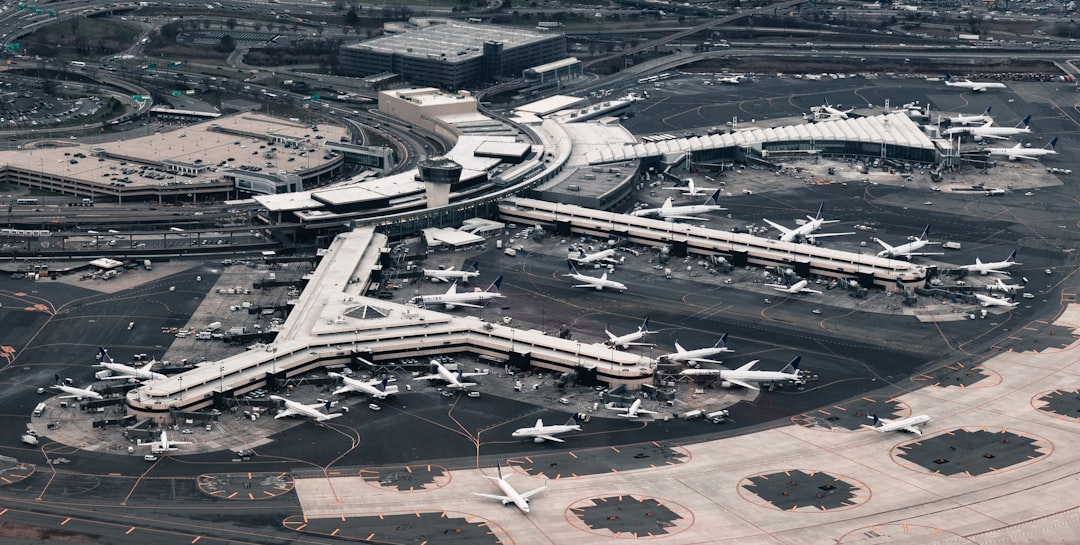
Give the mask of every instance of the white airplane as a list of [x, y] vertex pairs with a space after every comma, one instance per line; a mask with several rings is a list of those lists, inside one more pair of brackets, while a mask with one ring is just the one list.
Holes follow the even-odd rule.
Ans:
[[684, 196], [700, 196], [709, 194], [708, 192], [714, 191], [716, 188], [708, 187], [697, 187], [693, 178], [689, 178], [686, 187], [676, 187], [681, 191]]
[[613, 334], [605, 328], [605, 332], [609, 338], [604, 344], [611, 347], [621, 349], [626, 349], [631, 346], [654, 346], [656, 344], [639, 342], [648, 334], [656, 333], [648, 330], [649, 317], [646, 317], [643, 322], [636, 331], [619, 336]]
[[807, 215], [808, 221], [794, 229], [790, 229], [764, 218], [764, 221], [781, 232], [779, 239], [784, 242], [797, 242], [808, 241], [812, 244], [818, 238], [825, 237], [849, 235], [856, 234], [853, 232], [837, 233], [815, 234], [816, 231], [826, 224], [836, 223], [841, 220], [826, 220], [822, 218], [823, 203], [821, 203], [815, 216], [811, 216]]
[[457, 373], [453, 373], [442, 364], [435, 360], [431, 360], [430, 364], [436, 366], [436, 373], [424, 376], [414, 377], [413, 380], [441, 380], [447, 383], [447, 388], [460, 389], [464, 389], [477, 384], [469, 382], [462, 382], [461, 379], [476, 376], [484, 376], [488, 374], [487, 372], [482, 372], [464, 373], [459, 369]]
[[759, 390], [758, 386], [750, 384], [756, 382], [774, 382], [793, 381], [801, 384], [804, 380], [799, 370], [801, 356], [797, 356], [783, 368], [779, 371], [756, 371], [751, 368], [760, 360], [754, 360], [734, 370], [716, 369], [685, 369], [679, 374], [687, 376], [714, 376], [722, 380], [748, 389]]
[[983, 92], [989, 89], [1006, 88], [1005, 84], [998, 82], [974, 82], [968, 79], [960, 80], [953, 80], [951, 74], [946, 73], [944, 81], [947, 86], [954, 87], [958, 87], [972, 90], [976, 92]]
[[1006, 299], [978, 293], [974, 293], [975, 297], [983, 307], [992, 307], [999, 306], [1011, 308], [1017, 306], [1019, 303], [1012, 299]]
[[587, 288], [593, 288], [597, 290], [610, 289], [618, 290], [623, 292], [627, 290], [626, 286], [620, 282], [607, 280], [607, 274], [606, 270], [599, 278], [582, 274], [577, 271], [572, 261], [568, 260], [567, 263], [569, 272], [563, 276], [569, 277], [578, 282], [583, 282], [580, 284], [575, 284], [571, 287], [576, 288], [582, 287]]
[[931, 417], [927, 415], [920, 415], [898, 420], [889, 420], [879, 418], [875, 413], [870, 416], [873, 422], [873, 426], [862, 425], [865, 427], [882, 433], [896, 431], [905, 431], [919, 435], [923, 434], [922, 430], [917, 426], [931, 421]]
[[138, 368], [115, 362], [103, 347], [99, 347], [99, 358], [101, 362], [94, 367], [104, 367], [114, 374], [105, 380], [131, 380], [140, 381], [163, 380], [167, 379], [167, 375], [151, 371], [152, 367], [157, 362], [151, 361], [142, 367]]
[[61, 383], [59, 375], [54, 375], [56, 384], [51, 387], [70, 395], [60, 396], [61, 399], [65, 399], [74, 398], [81, 401], [84, 398], [103, 400], [103, 396], [98, 392], [92, 390], [93, 385], [89, 385], [85, 389], [67, 385]]
[[702, 204], [698, 205], [690, 205], [674, 206], [672, 198], [668, 197], [660, 208], [648, 208], [635, 211], [631, 213], [632, 216], [641, 217], [656, 217], [669, 221], [681, 220], [700, 221], [705, 219], [695, 215], [709, 212], [726, 210], [726, 208], [717, 205], [721, 191], [718, 189]]
[[495, 482], [504, 495], [498, 495], [473, 492], [474, 495], [493, 499], [500, 500], [504, 506], [513, 503], [523, 514], [528, 514], [530, 509], [529, 504], [529, 498], [534, 495], [546, 489], [546, 485], [522, 494], [517, 492], [506, 480], [501, 473], [501, 465], [497, 465], [498, 477], [484, 476]]
[[988, 155], [997, 156], [1005, 156], [1010, 160], [1022, 160], [1026, 159], [1039, 160], [1044, 156], [1057, 154], [1055, 149], [1058, 139], [1056, 136], [1045, 146], [1041, 148], [1024, 148], [1021, 142], [1010, 148], [998, 148], [992, 147], [985, 150]]
[[[278, 419], [290, 416], [301, 416], [311, 418], [318, 422], [329, 420], [342, 416], [344, 413], [328, 413], [333, 404], [329, 401], [308, 405], [292, 401], [276, 395], [271, 395], [269, 399], [285, 403], [285, 409], [276, 414], [274, 419]], [[319, 409], [326, 409], [326, 413], [320, 411]]]
[[533, 427], [519, 428], [512, 433], [512, 437], [517, 438], [531, 438], [536, 443], [541, 443], [545, 441], [560, 442], [566, 442], [555, 435], [581, 430], [580, 425], [578, 425], [575, 419], [571, 416], [569, 420], [564, 425], [544, 425], [542, 419], [538, 419]]
[[827, 114], [829, 118], [848, 119], [850, 114], [854, 111], [854, 108], [846, 110], [842, 110], [831, 106], [826, 98], [823, 105], [817, 108], [819, 113], [823, 112]]
[[474, 262], [467, 270], [455, 271], [453, 266], [447, 269], [424, 269], [423, 273], [425, 277], [430, 278], [434, 282], [441, 282], [460, 281], [465, 284], [472, 278], [479, 277], [478, 262]]
[[163, 453], [178, 450], [177, 445], [189, 445], [194, 443], [187, 441], [180, 441], [170, 440], [167, 436], [167, 432], [162, 430], [158, 441], [148, 442], [147, 443], [137, 442], [138, 446], [149, 446], [152, 453]]
[[735, 75], [736, 76], [725, 77], [721, 77], [716, 79], [717, 82], [728, 84], [733, 84], [737, 85], [741, 83], [743, 76]]
[[793, 283], [779, 284], [772, 283], [763, 285], [769, 287], [777, 291], [795, 295], [803, 293], [821, 294], [823, 292], [808, 287], [809, 281], [805, 279], [801, 279], [798, 281]]
[[878, 257], [895, 258], [901, 258], [909, 259], [914, 256], [943, 255], [943, 253], [935, 253], [919, 252], [919, 250], [928, 245], [940, 244], [940, 242], [932, 242], [928, 240], [929, 223], [919, 237], [907, 243], [894, 247], [875, 237], [872, 239], [885, 248], [877, 254]]
[[713, 346], [699, 349], [689, 350], [684, 349], [677, 340], [675, 343], [676, 352], [667, 354], [660, 356], [659, 360], [664, 360], [670, 363], [683, 363], [698, 364], [702, 362], [715, 363], [723, 363], [719, 360], [707, 359], [711, 356], [727, 352], [732, 352], [734, 351], [726, 347], [726, 342], [729, 335], [725, 332]]
[[[1005, 284], [999, 277], [994, 284], [988, 285], [987, 288], [992, 291], [1000, 291], [1005, 293], [1014, 294], [1025, 287], [1023, 284]], [[1026, 279], [1024, 279], [1024, 283], [1026, 283]]]
[[984, 112], [978, 115], [968, 116], [961, 114], [955, 117], [949, 118], [950, 124], [953, 125], [965, 126], [972, 125], [979, 125], [994, 121], [990, 115], [991, 107], [988, 106]]
[[641, 408], [642, 401], [636, 398], [630, 406], [623, 408], [616, 407], [612, 404], [605, 405], [607, 409], [624, 411], [616, 415], [616, 416], [628, 418], [636, 418], [643, 415], [650, 414], [657, 414], [659, 412], [647, 410]]
[[616, 253], [615, 249], [611, 248], [592, 253], [586, 253], [583, 248], [578, 248], [578, 255], [569, 258], [579, 264], [603, 263], [616, 264], [621, 262], [613, 257]]
[[1030, 125], [1031, 115], [1029, 114], [1015, 126], [1011, 127], [1004, 127], [992, 126], [992, 121], [987, 122], [980, 126], [970, 127], [960, 127], [948, 129], [942, 133], [947, 136], [962, 134], [968, 134], [977, 142], [981, 141], [986, 138], [1002, 140], [1007, 139], [1012, 136], [1031, 133]]
[[339, 395], [348, 392], [359, 392], [378, 399], [384, 399], [389, 396], [397, 394], [399, 390], [397, 385], [388, 385], [389, 379], [365, 381], [356, 379], [334, 372], [328, 372], [329, 377], [340, 378], [343, 382], [343, 386], [333, 391], [332, 395]]
[[481, 308], [483, 304], [492, 299], [505, 297], [498, 292], [503, 278], [501, 274], [486, 290], [482, 291], [477, 290], [472, 292], [457, 292], [457, 282], [453, 283], [445, 294], [416, 296], [409, 303], [425, 306], [442, 304], [448, 311], [457, 307], [464, 307]]
[[962, 265], [957, 269], [972, 272], [977, 272], [982, 275], [986, 275], [992, 273], [1007, 274], [1005, 270], [1014, 265], [1023, 265], [1014, 261], [1018, 250], [1014, 249], [1005, 260], [996, 262], [982, 262], [978, 256], [976, 259], [976, 264]]

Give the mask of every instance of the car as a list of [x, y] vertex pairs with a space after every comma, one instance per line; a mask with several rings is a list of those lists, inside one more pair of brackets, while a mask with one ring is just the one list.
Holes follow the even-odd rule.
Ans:
[[194, 432], [190, 429], [186, 428], [182, 430], [181, 433], [185, 435], [190, 434], [191, 434]]
[[819, 309], [813, 309], [812, 312], [814, 314], [820, 314], [823, 312]]
[[480, 396], [480, 392], [476, 391], [471, 391], [467, 393], [467, 397], [474, 398], [479, 398]]
[[152, 454], [148, 454], [143, 457], [143, 459], [148, 462], [153, 462], [158, 460], [157, 456]]
[[1022, 294], [1022, 297], [1026, 299], [1034, 299], [1035, 297], [1035, 295], [1031, 293], [1027, 292], [1026, 292]]
[[381, 410], [381, 408], [378, 404], [372, 403], [368, 405], [369, 410], [377, 411]]

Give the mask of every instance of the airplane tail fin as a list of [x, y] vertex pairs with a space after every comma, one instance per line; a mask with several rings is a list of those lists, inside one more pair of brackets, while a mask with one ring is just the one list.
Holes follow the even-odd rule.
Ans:
[[577, 425], [577, 422], [573, 415], [567, 420], [567, 421], [564, 425], [570, 426]]
[[946, 72], [944, 77], [944, 81], [948, 83], [948, 82], [952, 82], [953, 79], [951, 73], [947, 72]]
[[379, 386], [379, 390], [381, 391], [385, 391], [388, 384], [389, 378], [390, 377], [384, 377], [384, 378]]
[[99, 360], [103, 363], [114, 363], [114, 361], [108, 353], [108, 351], [103, 347], [99, 347]]
[[876, 414], [871, 414], [871, 418], [873, 422], [873, 426], [876, 427], [880, 426], [881, 422], [879, 418]]
[[794, 373], [798, 372], [801, 360], [801, 356], [797, 356], [792, 360], [780, 371], [783, 373]]
[[1011, 263], [1016, 261], [1015, 260], [1018, 249], [1014, 249], [1005, 260], [1005, 262]]
[[1051, 151], [1055, 151], [1055, 148], [1058, 141], [1058, 137], [1055, 137], [1043, 148]]
[[714, 348], [726, 348], [726, 344], [728, 337], [728, 332], [724, 332], [718, 340], [714, 345]]
[[927, 224], [927, 225], [922, 233], [919, 237], [919, 240], [926, 241], [928, 240], [928, 236], [930, 225], [931, 224]]
[[646, 316], [643, 321], [643, 322], [639, 328], [639, 331], [648, 331], [649, 316]]
[[1029, 125], [1031, 120], [1031, 114], [1028, 114], [1021, 122], [1016, 125], [1016, 128], [1025, 129], [1023, 128], [1028, 128]]
[[332, 402], [329, 400], [325, 402], [324, 408], [327, 413], [331, 412], [330, 411], [332, 406]]
[[479, 272], [479, 268], [477, 260], [476, 262], [475, 260], [468, 270], [468, 272]]
[[491, 292], [498, 292], [500, 288], [503, 278], [502, 274], [496, 278], [496, 280], [484, 291]]
[[568, 268], [568, 275], [575, 275], [579, 274], [577, 270], [572, 261], [568, 260], [567, 262]]
[[985, 111], [981, 115], [985, 116], [989, 116], [991, 112], [991, 106], [988, 106]]
[[55, 384], [59, 384], [61, 383], [61, 379], [59, 375], [58, 374], [54, 374], [54, 386]]
[[823, 210], [824, 202], [822, 202], [819, 206], [819, 207], [816, 214], [813, 219], [820, 220], [823, 216]]
[[719, 204], [720, 192], [719, 187], [704, 203], [706, 205], [715, 204]]

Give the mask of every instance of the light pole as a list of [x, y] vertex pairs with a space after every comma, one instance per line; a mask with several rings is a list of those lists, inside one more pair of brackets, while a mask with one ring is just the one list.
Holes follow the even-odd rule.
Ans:
[[220, 389], [222, 395], [224, 394], [223, 385], [223, 379], [224, 365], [220, 365], [219, 368], [219, 391]]

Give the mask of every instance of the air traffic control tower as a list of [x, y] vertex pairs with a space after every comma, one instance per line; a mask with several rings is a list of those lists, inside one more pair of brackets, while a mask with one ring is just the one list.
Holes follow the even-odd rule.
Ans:
[[460, 181], [462, 170], [462, 165], [444, 157], [435, 157], [421, 160], [418, 166], [421, 180], [424, 184], [427, 200], [427, 208], [431, 209], [448, 205], [450, 191], [453, 185]]

